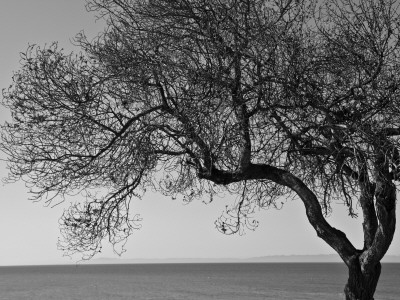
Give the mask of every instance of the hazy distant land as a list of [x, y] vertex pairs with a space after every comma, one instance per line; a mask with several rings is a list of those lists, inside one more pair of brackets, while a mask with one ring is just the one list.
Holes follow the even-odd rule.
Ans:
[[[328, 255], [278, 255], [258, 257], [248, 258], [175, 258], [153, 259], [137, 259], [115, 258], [98, 258], [87, 261], [84, 263], [93, 264], [132, 264], [155, 263], [311, 263], [342, 262], [339, 256], [334, 254]], [[400, 263], [400, 256], [387, 255], [383, 258], [382, 263]]]

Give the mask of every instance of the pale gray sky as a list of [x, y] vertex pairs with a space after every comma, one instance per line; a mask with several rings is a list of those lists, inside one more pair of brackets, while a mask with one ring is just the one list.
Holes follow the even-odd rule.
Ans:
[[[208, 205], [198, 202], [187, 205], [158, 195], [151, 194], [133, 203], [133, 209], [143, 217], [142, 229], [134, 233], [127, 244], [124, 258], [217, 258], [250, 257], [281, 254], [326, 254], [335, 253], [316, 234], [307, 221], [303, 204], [298, 200], [287, 203], [281, 211], [273, 210], [262, 211], [257, 215], [261, 226], [254, 232], [248, 232], [243, 236], [224, 236], [215, 229], [214, 222], [225, 208], [233, 199], [228, 198], [217, 200]], [[96, 24], [94, 15], [85, 12], [83, 0], [1, 0], [0, 21], [0, 89], [8, 87], [11, 82], [12, 72], [19, 68], [19, 52], [24, 51], [29, 44], [49, 44], [54, 41], [59, 41], [60, 46], [70, 50], [75, 50], [69, 41], [75, 34], [84, 29], [90, 37], [102, 29], [100, 22]], [[23, 182], [4, 186], [0, 184], [0, 265], [69, 263], [76, 261], [62, 257], [62, 253], [56, 249], [58, 234], [58, 219], [66, 205], [62, 204], [54, 208], [43, 207], [43, 203], [33, 203], [27, 200], [29, 196]], [[342, 205], [335, 205], [333, 216], [327, 220], [334, 226], [343, 230], [359, 248], [362, 243], [361, 220], [350, 220]], [[400, 255], [400, 235], [398, 230], [388, 254]], [[98, 257], [114, 257], [110, 247], [106, 248]], [[7, 172], [5, 163], [0, 161], [0, 176], [4, 177]], [[9, 117], [4, 108], [0, 108], [1, 123]]]

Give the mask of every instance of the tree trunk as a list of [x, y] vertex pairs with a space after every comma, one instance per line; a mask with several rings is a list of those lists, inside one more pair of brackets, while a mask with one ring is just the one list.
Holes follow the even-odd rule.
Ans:
[[374, 295], [380, 275], [381, 271], [381, 265], [379, 262], [372, 268], [368, 268], [368, 270], [362, 270], [360, 263], [357, 258], [349, 267], [349, 278], [344, 290], [346, 300], [374, 300]]

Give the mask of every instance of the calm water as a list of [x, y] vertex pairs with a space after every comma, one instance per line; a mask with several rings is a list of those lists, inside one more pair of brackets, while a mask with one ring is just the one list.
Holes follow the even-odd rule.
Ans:
[[[224, 300], [299, 299], [343, 299], [342, 291], [347, 278], [347, 272], [344, 264], [256, 264], [154, 264], [132, 265], [104, 265], [0, 267], [0, 300], [47, 300], [51, 299], [64, 300], [100, 300], [104, 299], [117, 300], [131, 299], [150, 300], [178, 300], [182, 299], [189, 300], [211, 299]], [[400, 264], [383, 264], [383, 271], [375, 299], [383, 300], [400, 299]]]

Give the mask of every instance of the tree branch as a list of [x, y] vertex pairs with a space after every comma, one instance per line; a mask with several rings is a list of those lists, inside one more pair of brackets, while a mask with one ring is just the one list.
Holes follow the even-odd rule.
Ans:
[[214, 168], [210, 174], [204, 173], [200, 173], [198, 177], [212, 181], [218, 184], [226, 185], [235, 182], [246, 180], [258, 180], [262, 179], [270, 180], [278, 184], [288, 187], [296, 193], [303, 202], [306, 209], [306, 213], [309, 221], [317, 233], [317, 235], [330, 245], [341, 257], [346, 264], [350, 265], [351, 261], [356, 253], [356, 249], [347, 238], [345, 234], [330, 225], [323, 216], [322, 209], [316, 196], [299, 178], [286, 171], [269, 165], [261, 164], [250, 164], [248, 168], [241, 172], [234, 173], [216, 169]]
[[377, 228], [376, 233], [370, 247], [365, 250], [360, 257], [360, 261], [362, 261], [362, 266], [367, 269], [375, 266], [375, 264], [379, 262], [386, 253], [392, 241], [394, 235], [396, 224], [396, 214], [395, 210], [396, 206], [396, 188], [393, 182], [392, 182], [386, 157], [383, 153], [378, 153], [375, 162], [375, 170], [376, 186], [374, 195], [376, 200], [376, 215], [379, 222]]
[[119, 137], [121, 137], [135, 121], [137, 121], [141, 118], [153, 112], [163, 108], [163, 105], [158, 105], [160, 106], [153, 107], [136, 115], [128, 120], [124, 125], [115, 135], [112, 140], [108, 143], [106, 147], [102, 148], [97, 154], [93, 156], [93, 159], [97, 158], [111, 147]]

